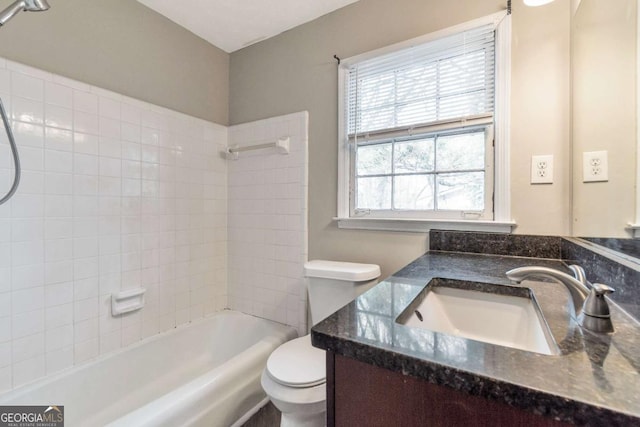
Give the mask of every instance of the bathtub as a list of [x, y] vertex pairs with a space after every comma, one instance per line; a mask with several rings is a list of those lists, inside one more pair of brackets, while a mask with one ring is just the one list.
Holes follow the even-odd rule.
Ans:
[[212, 316], [155, 336], [120, 351], [51, 376], [41, 381], [18, 388], [0, 396], [0, 405], [64, 405], [66, 426], [230, 426], [242, 423], [267, 401], [260, 384], [260, 376], [270, 353], [282, 343], [297, 336], [293, 328], [233, 311], [223, 311]]

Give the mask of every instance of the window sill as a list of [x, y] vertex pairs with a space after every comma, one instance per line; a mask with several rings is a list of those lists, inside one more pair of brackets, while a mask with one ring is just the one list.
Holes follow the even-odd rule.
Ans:
[[416, 232], [427, 232], [432, 229], [464, 231], [492, 232], [497, 233], [510, 233], [516, 225], [514, 221], [507, 222], [487, 221], [465, 220], [440, 220], [418, 219], [380, 218], [368, 218], [364, 217], [352, 218], [337, 217], [332, 219], [337, 222], [339, 228], [344, 229], [376, 230], [381, 231]]

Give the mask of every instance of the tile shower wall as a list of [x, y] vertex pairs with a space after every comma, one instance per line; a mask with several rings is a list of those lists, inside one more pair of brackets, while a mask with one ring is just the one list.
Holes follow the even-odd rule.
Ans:
[[[13, 119], [13, 127], [20, 150], [23, 174], [19, 191], [10, 202], [0, 207], [0, 392], [120, 348], [157, 333], [226, 307], [226, 180], [227, 162], [217, 154], [227, 145], [227, 128], [24, 66], [0, 59], [0, 95]], [[147, 289], [144, 310], [117, 318], [110, 317], [110, 294], [141, 286]], [[12, 177], [12, 162], [6, 138], [3, 131], [0, 140], [0, 193], [9, 188]], [[252, 162], [244, 160], [235, 165], [236, 172]]]
[[303, 112], [235, 126], [229, 128], [229, 146], [243, 146], [271, 142], [282, 136], [290, 136], [291, 150], [289, 155], [277, 154], [274, 149], [269, 149], [240, 153], [239, 159], [228, 163], [228, 247], [229, 255], [228, 270], [229, 304], [231, 308], [296, 327], [301, 334], [306, 332], [306, 289], [302, 264], [307, 260], [307, 179], [308, 161], [307, 157], [308, 113]]

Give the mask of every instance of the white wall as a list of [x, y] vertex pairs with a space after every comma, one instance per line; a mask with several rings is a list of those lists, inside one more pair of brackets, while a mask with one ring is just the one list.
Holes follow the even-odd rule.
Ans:
[[[20, 150], [24, 176], [16, 196], [0, 208], [0, 392], [64, 368], [97, 357], [226, 306], [226, 162], [217, 155], [227, 144], [227, 128], [18, 64], [0, 59], [0, 95], [14, 119], [13, 126]], [[116, 319], [109, 315], [111, 293], [141, 286], [147, 289], [145, 309]], [[6, 136], [0, 138], [0, 193], [9, 188], [13, 173]]]
[[229, 277], [229, 306], [234, 309], [296, 327], [300, 333], [306, 333], [306, 307], [307, 295], [304, 278], [303, 264], [307, 259], [307, 156], [308, 112], [302, 112], [229, 127], [229, 146], [244, 146], [271, 142], [282, 136], [290, 136], [291, 152], [287, 155], [279, 154], [271, 149], [240, 153], [239, 159], [228, 163], [228, 181], [229, 219], [228, 223]]

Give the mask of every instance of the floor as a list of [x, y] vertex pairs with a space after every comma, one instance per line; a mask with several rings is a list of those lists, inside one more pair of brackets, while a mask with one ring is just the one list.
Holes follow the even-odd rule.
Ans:
[[247, 421], [242, 427], [276, 427], [280, 425], [280, 413], [270, 401], [267, 405], [262, 408]]

